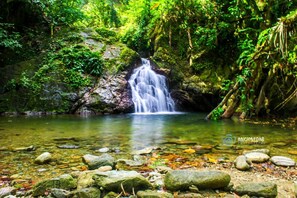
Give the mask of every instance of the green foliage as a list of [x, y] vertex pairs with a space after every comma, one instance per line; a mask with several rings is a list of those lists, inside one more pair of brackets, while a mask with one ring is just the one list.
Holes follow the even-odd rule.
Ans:
[[65, 25], [69, 26], [79, 21], [84, 19], [85, 17], [81, 9], [84, 4], [84, 1], [80, 0], [70, 0], [72, 1], [64, 0], [50, 0], [52, 1], [44, 0], [33, 0], [34, 3], [39, 6], [42, 11], [44, 14], [45, 19], [52, 25]]
[[212, 114], [211, 119], [214, 120], [219, 120], [224, 112], [224, 109], [221, 107], [219, 107], [213, 111]]
[[66, 68], [80, 73], [89, 74], [95, 76], [99, 76], [102, 74], [104, 66], [103, 61], [98, 53], [93, 52], [89, 49], [83, 46], [79, 45], [75, 45], [75, 46], [67, 48], [67, 47], [62, 49], [53, 59], [58, 59], [62, 61]]
[[[14, 32], [13, 29], [14, 25], [9, 23], [0, 23], [0, 47], [2, 47], [14, 50], [18, 48], [21, 48], [22, 46], [19, 41], [20, 39], [20, 35], [18, 32]], [[1, 17], [0, 19], [1, 21]]]

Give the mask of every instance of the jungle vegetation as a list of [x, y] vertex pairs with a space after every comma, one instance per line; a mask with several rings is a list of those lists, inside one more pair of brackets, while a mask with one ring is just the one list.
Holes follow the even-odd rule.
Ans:
[[[49, 44], [58, 33], [64, 30], [84, 28], [88, 27], [99, 28], [103, 37], [108, 37], [115, 32], [114, 39], [125, 44], [143, 56], [152, 56], [161, 50], [169, 51], [172, 55], [185, 62], [190, 69], [191, 75], [199, 75], [206, 71], [216, 72], [218, 65], [227, 71], [231, 71], [224, 78], [217, 81], [221, 88], [221, 101], [207, 117], [212, 119], [229, 118], [238, 112], [241, 118], [278, 114], [284, 115], [293, 106], [292, 114], [296, 113], [297, 77], [297, 2], [293, 0], [168, 0], [5, 0], [0, 2], [0, 66], [17, 63], [45, 51], [45, 48], [53, 51], [57, 49], [44, 47], [40, 40], [46, 38]], [[79, 70], [89, 74], [100, 76], [104, 68], [100, 59], [96, 59], [91, 52], [85, 50], [85, 53], [77, 55], [81, 61], [87, 62], [85, 67], [77, 68], [69, 71], [75, 72]], [[59, 52], [50, 60], [54, 62], [55, 56], [65, 56], [64, 61], [72, 63], [71, 52], [76, 52], [77, 47]]]

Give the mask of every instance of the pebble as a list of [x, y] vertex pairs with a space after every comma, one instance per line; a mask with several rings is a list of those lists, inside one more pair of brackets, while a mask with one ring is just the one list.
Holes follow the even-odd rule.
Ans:
[[244, 170], [249, 170], [251, 167], [251, 163], [248, 161], [246, 156], [242, 155], [241, 155], [237, 157], [235, 161], [235, 167], [239, 170], [246, 171]]
[[101, 148], [97, 150], [98, 152], [105, 153], [109, 151], [110, 149], [106, 147], [102, 148]]

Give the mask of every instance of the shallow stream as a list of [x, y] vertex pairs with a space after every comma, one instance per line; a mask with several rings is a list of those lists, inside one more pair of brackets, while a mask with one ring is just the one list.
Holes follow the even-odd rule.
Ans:
[[[95, 154], [100, 155], [98, 149], [106, 147], [109, 148], [109, 153], [116, 158], [131, 158], [131, 152], [151, 146], [156, 146], [160, 148], [163, 154], [170, 154], [191, 155], [191, 158], [198, 158], [204, 154], [213, 155], [214, 158], [223, 158], [232, 160], [246, 149], [266, 148], [270, 149], [272, 155], [282, 155], [290, 157], [297, 160], [296, 149], [297, 151], [297, 133], [292, 129], [285, 129], [280, 126], [274, 126], [267, 124], [251, 124], [238, 121], [227, 120], [217, 121], [208, 121], [204, 119], [205, 114], [189, 113], [181, 113], [177, 114], [161, 114], [141, 115], [133, 114], [113, 115], [82, 117], [71, 115], [62, 115], [35, 117], [0, 117], [0, 175], [16, 175], [26, 179], [39, 180], [43, 178], [56, 176], [66, 172], [83, 169], [84, 165], [80, 157], [86, 154]], [[37, 156], [46, 151], [51, 152], [56, 160], [48, 165], [38, 165], [34, 164], [34, 160]], [[202, 152], [190, 153], [187, 149], [199, 146], [205, 146], [206, 152], [202, 148]], [[37, 149], [33, 151], [14, 151], [21, 147], [27, 147], [32, 145]], [[74, 147], [71, 149], [57, 148], [65, 146]]]

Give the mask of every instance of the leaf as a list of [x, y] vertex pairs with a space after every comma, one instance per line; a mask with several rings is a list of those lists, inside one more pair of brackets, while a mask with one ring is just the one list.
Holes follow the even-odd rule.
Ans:
[[195, 150], [190, 148], [183, 151], [186, 153], [191, 154], [195, 153]]

